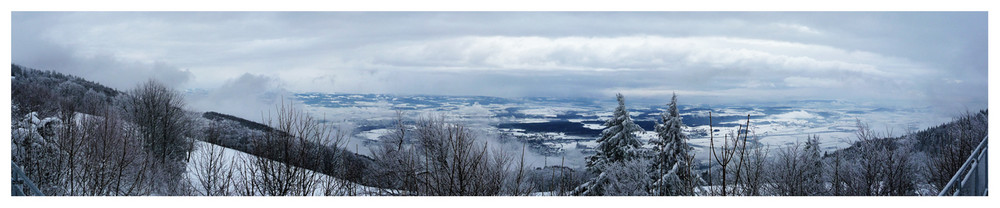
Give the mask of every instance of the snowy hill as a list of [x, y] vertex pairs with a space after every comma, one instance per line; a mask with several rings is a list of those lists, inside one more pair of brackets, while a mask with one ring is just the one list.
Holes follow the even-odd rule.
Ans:
[[[224, 168], [233, 172], [231, 182], [224, 192], [233, 193], [240, 192], [240, 188], [247, 188], [241, 186], [239, 181], [244, 180], [242, 173], [250, 172], [253, 167], [253, 161], [260, 158], [251, 154], [205, 142], [201, 141], [195, 141], [196, 149], [192, 151], [190, 160], [187, 164], [187, 172], [184, 176], [188, 178], [193, 188], [199, 195], [205, 195], [207, 183], [202, 183], [209, 177], [213, 159], [217, 160], [216, 165], [221, 165], [232, 169]], [[338, 179], [325, 174], [319, 173], [309, 170], [305, 170], [307, 175], [311, 175], [316, 184], [309, 195], [316, 196], [332, 195], [335, 196], [357, 196], [380, 195], [397, 195], [402, 192], [396, 190], [384, 189], [366, 186], [355, 183], [345, 180]]]

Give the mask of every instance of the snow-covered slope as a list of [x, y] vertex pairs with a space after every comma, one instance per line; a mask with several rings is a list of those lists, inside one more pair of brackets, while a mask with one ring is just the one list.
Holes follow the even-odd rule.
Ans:
[[[256, 156], [236, 150], [201, 141], [195, 141], [196, 149], [191, 153], [191, 157], [187, 165], [187, 172], [185, 176], [190, 182], [197, 195], [202, 195], [205, 191], [199, 179], [199, 171], [206, 169], [206, 163], [210, 160], [212, 152], [215, 151], [217, 155], [221, 155], [221, 160], [224, 166], [232, 167], [234, 183], [229, 188], [231, 193], [237, 192], [237, 187], [236, 183], [244, 177], [240, 173], [245, 172], [248, 161], [252, 161], [257, 158]], [[312, 194], [314, 196], [321, 196], [326, 195], [328, 188], [331, 195], [349, 196], [352, 195], [394, 195], [401, 192], [397, 190], [383, 189], [365, 186], [347, 181], [343, 180], [338, 180], [333, 177], [320, 173], [316, 173], [315, 179], [317, 184]], [[306, 169], [307, 173], [312, 174], [313, 172]]]

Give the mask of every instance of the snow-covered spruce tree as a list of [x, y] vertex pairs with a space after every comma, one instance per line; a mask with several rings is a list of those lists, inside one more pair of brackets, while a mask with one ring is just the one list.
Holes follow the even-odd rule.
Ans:
[[637, 150], [642, 146], [635, 133], [642, 131], [641, 127], [633, 122], [626, 109], [623, 95], [617, 94], [618, 107], [615, 110], [612, 117], [603, 125], [606, 127], [601, 134], [601, 138], [597, 139], [598, 144], [595, 155], [588, 158], [587, 163], [587, 169], [598, 176], [583, 184], [572, 192], [575, 195], [604, 195], [604, 185], [608, 182], [607, 175], [603, 173], [606, 166], [616, 163], [618, 163], [638, 157]]
[[601, 138], [597, 139], [598, 145], [595, 155], [589, 158], [587, 165], [591, 170], [600, 171], [605, 164], [631, 159], [637, 156], [636, 151], [641, 145], [635, 133], [643, 130], [639, 125], [635, 124], [626, 109], [623, 95], [617, 94], [618, 107], [614, 111], [612, 118], [605, 122], [604, 126], [606, 127], [601, 134]]
[[653, 147], [654, 156], [652, 166], [649, 173], [652, 177], [651, 194], [660, 196], [687, 195], [692, 195], [695, 180], [693, 175], [690, 170], [690, 159], [693, 155], [690, 154], [691, 147], [687, 143], [687, 137], [682, 131], [684, 124], [677, 108], [677, 103], [676, 94], [674, 94], [668, 106], [667, 111], [662, 113], [660, 123], [655, 126], [658, 137], [649, 141], [656, 146]]
[[803, 180], [805, 180], [803, 184], [803, 193], [810, 196], [825, 195], [824, 181], [822, 176], [823, 168], [823, 162], [819, 144], [820, 144], [818, 135], [814, 135], [813, 137], [809, 138], [805, 144], [801, 158], [803, 169]]

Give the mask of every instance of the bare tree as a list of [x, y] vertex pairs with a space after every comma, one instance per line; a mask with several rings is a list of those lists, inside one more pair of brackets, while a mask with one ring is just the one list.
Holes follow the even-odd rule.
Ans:
[[72, 125], [79, 129], [79, 153], [73, 161], [72, 170], [76, 174], [66, 179], [72, 185], [69, 194], [74, 195], [146, 195], [151, 193], [152, 176], [155, 170], [151, 168], [153, 160], [143, 149], [133, 125], [124, 122], [117, 111], [109, 106], [95, 109], [96, 115], [82, 117]]
[[902, 142], [906, 139], [894, 138], [884, 135], [891, 135], [891, 133], [878, 134], [866, 124], [858, 120], [856, 125], [859, 129], [856, 133], [858, 140], [855, 145], [857, 151], [856, 156], [852, 161], [854, 169], [847, 172], [850, 180], [846, 185], [848, 194], [870, 196], [901, 195], [915, 195], [916, 166], [915, 161], [911, 159], [912, 155], [910, 144]]
[[779, 151], [774, 165], [771, 166], [773, 187], [774, 192], [779, 195], [790, 196], [804, 196], [802, 185], [804, 178], [801, 169], [802, 169], [799, 158], [801, 153], [800, 148], [801, 144], [797, 143]]
[[866, 124], [857, 119], [856, 124], [858, 129], [856, 133], [859, 154], [856, 160], [859, 165], [859, 180], [856, 184], [862, 190], [856, 190], [856, 193], [866, 196], [872, 196], [881, 195], [880, 192], [881, 189], [879, 180], [882, 174], [882, 168], [880, 163], [885, 153], [883, 147], [877, 139], [877, 134]]
[[[739, 125], [736, 132], [725, 135], [724, 141], [719, 153], [715, 152], [714, 136], [711, 132], [711, 124], [710, 126], [710, 150], [712, 155], [715, 159], [716, 164], [720, 166], [721, 170], [720, 185], [719, 193], [723, 196], [731, 195], [734, 190], [741, 184], [741, 179], [743, 168], [746, 164], [743, 158], [746, 158], [746, 145], [749, 132], [749, 125], [750, 115], [748, 114], [745, 125]], [[740, 159], [735, 161], [735, 167], [732, 169], [729, 168], [734, 159]], [[729, 178], [728, 174], [733, 174], [734, 179], [730, 182]], [[730, 190], [730, 183], [733, 185], [733, 190]], [[711, 111], [709, 115], [711, 123]]]
[[184, 164], [191, 150], [191, 141], [185, 137], [191, 137], [191, 121], [183, 109], [184, 101], [179, 93], [154, 80], [150, 80], [139, 85], [127, 94], [125, 98], [121, 100], [126, 119], [136, 125], [145, 150], [156, 159], [157, 165], [153, 165], [157, 177], [155, 186], [161, 194], [183, 194], [184, 188], [181, 181], [185, 166]]
[[[534, 189], [534, 185], [527, 183], [525, 170], [526, 166], [524, 158], [526, 148], [526, 144], [522, 144], [522, 148], [515, 173], [513, 184], [507, 192], [514, 196], [529, 195]], [[562, 194], [562, 183], [560, 183], [560, 189], [559, 194]]]
[[[936, 140], [941, 140], [933, 144], [939, 146], [943, 146], [937, 151], [930, 151], [934, 157], [930, 161], [930, 182], [939, 189], [944, 187], [954, 174], [955, 175], [974, 149], [986, 136], [988, 124], [986, 111], [981, 111], [977, 113], [966, 112], [956, 119], [954, 119], [953, 124], [946, 127], [944, 135]], [[933, 138], [928, 140], [934, 140]]]
[[[194, 173], [195, 181], [195, 189], [198, 194], [205, 196], [226, 196], [231, 195], [231, 188], [233, 183], [234, 171], [234, 167], [233, 158], [226, 158], [226, 148], [208, 143], [200, 143], [200, 147], [199, 155], [193, 158], [193, 170], [190, 170]], [[218, 132], [213, 130], [208, 130], [211, 131]]]
[[506, 176], [507, 162], [510, 158], [496, 150], [490, 152], [487, 144], [478, 142], [471, 132], [462, 125], [450, 124], [445, 122], [443, 117], [424, 119], [418, 122], [417, 137], [419, 152], [425, 161], [421, 179], [420, 183], [426, 187], [423, 194], [430, 195], [464, 195], [487, 196], [500, 194], [503, 180]]
[[[245, 194], [249, 194], [247, 189], [253, 190], [251, 195], [261, 195], [276, 196], [297, 195], [301, 196], [314, 195], [319, 188], [322, 174], [315, 171], [325, 167], [323, 153], [330, 148], [339, 148], [345, 138], [345, 132], [336, 131], [328, 125], [321, 123], [316, 119], [305, 112], [297, 109], [291, 104], [287, 104], [283, 101], [276, 109], [275, 114], [270, 114], [263, 120], [274, 129], [253, 140], [253, 151], [258, 157], [249, 159], [249, 165], [243, 173], [241, 179], [250, 181], [240, 183]], [[333, 161], [339, 161], [335, 155]]]
[[255, 162], [258, 157], [249, 154], [245, 154], [235, 158], [238, 162], [234, 163], [239, 165], [236, 169], [238, 170], [237, 174], [234, 178], [234, 183], [235, 189], [234, 194], [241, 196], [260, 196], [259, 192], [260, 188], [258, 182], [257, 177], [261, 174]]
[[749, 149], [748, 153], [742, 153], [743, 157], [739, 158], [747, 165], [740, 174], [744, 181], [744, 183], [740, 186], [742, 195], [755, 196], [762, 195], [764, 185], [768, 184], [767, 163], [767, 159], [769, 152], [769, 146], [762, 146], [757, 137], [754, 133], [754, 141], [750, 144], [752, 145]]
[[191, 145], [186, 144], [187, 140], [182, 138], [190, 134], [189, 120], [183, 110], [184, 102], [181, 95], [177, 92], [154, 80], [150, 80], [134, 88], [124, 100], [124, 107], [127, 117], [138, 127], [147, 149], [161, 161], [172, 160], [181, 161], [190, 149], [186, 149]]
[[819, 144], [818, 140], [818, 136], [813, 136], [807, 140], [806, 144], [797, 143], [779, 151], [776, 159], [770, 167], [772, 171], [771, 176], [772, 188], [777, 195], [792, 196], [813, 196], [825, 194], [825, 188], [822, 174], [823, 170], [822, 161], [818, 149]]
[[416, 147], [412, 145], [411, 139], [412, 135], [408, 136], [407, 132], [408, 130], [405, 124], [402, 111], [396, 111], [396, 124], [390, 133], [384, 136], [379, 146], [371, 149], [373, 159], [378, 167], [376, 170], [377, 181], [381, 187], [390, 187], [396, 189], [414, 192], [421, 188], [417, 175], [423, 168], [420, 163], [416, 151]]
[[849, 191], [847, 188], [850, 187], [852, 180], [850, 180], [852, 172], [850, 170], [850, 163], [844, 159], [843, 152], [836, 152], [830, 156], [834, 157], [830, 160], [830, 164], [825, 166], [828, 170], [828, 177], [829, 175], [831, 185], [829, 193], [834, 196], [843, 196], [848, 195]]
[[83, 129], [76, 121], [75, 111], [70, 106], [68, 102], [60, 102], [60, 107], [65, 107], [60, 110], [60, 116], [63, 124], [60, 129], [60, 138], [57, 144], [62, 151], [61, 158], [65, 158], [59, 167], [66, 167], [60, 172], [67, 173], [64, 187], [67, 195], [76, 195], [79, 182], [78, 177], [79, 172], [77, 171], [80, 160], [84, 140], [88, 137]]
[[[373, 148], [372, 152], [378, 166], [377, 173], [378, 177], [386, 180], [383, 184], [404, 189], [406, 194], [444, 196], [477, 196], [527, 194], [524, 187], [519, 184], [518, 174], [510, 170], [514, 156], [499, 148], [490, 149], [487, 142], [480, 141], [474, 132], [462, 125], [446, 122], [443, 116], [423, 118], [416, 122], [416, 128], [410, 133], [403, 124], [401, 112], [397, 116], [397, 126], [377, 148]], [[518, 171], [523, 175], [524, 164], [519, 164]]]
[[882, 186], [884, 195], [894, 196], [915, 195], [917, 178], [916, 169], [916, 164], [913, 158], [913, 154], [909, 143], [904, 144], [895, 144], [886, 150], [883, 164], [884, 168]]

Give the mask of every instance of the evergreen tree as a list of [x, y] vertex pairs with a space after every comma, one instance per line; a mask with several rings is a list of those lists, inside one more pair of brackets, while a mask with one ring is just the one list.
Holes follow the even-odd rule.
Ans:
[[803, 187], [804, 194], [814, 196], [824, 194], [824, 183], [822, 179], [823, 166], [822, 157], [820, 150], [818, 136], [810, 137], [805, 144], [801, 160], [803, 165]]
[[594, 172], [598, 177], [592, 179], [574, 190], [574, 194], [579, 195], [603, 195], [604, 186], [608, 181], [604, 171], [607, 166], [624, 164], [623, 162], [639, 157], [638, 150], [641, 145], [635, 133], [643, 131], [641, 127], [633, 122], [626, 109], [623, 96], [620, 93], [616, 95], [619, 106], [615, 110], [612, 117], [604, 124], [606, 128], [602, 131], [601, 136], [597, 141], [598, 145], [595, 155], [588, 158], [587, 165], [588, 170]]
[[687, 137], [682, 131], [684, 124], [677, 108], [677, 102], [675, 93], [668, 105], [668, 109], [661, 115], [661, 121], [655, 127], [658, 137], [649, 141], [656, 146], [653, 147], [654, 157], [652, 167], [650, 171], [653, 183], [650, 187], [652, 195], [692, 195], [695, 180], [690, 170], [690, 163], [689, 159], [694, 157], [689, 151], [693, 149], [686, 143]]
[[595, 155], [589, 158], [587, 167], [594, 171], [599, 173], [606, 164], [628, 160], [637, 156], [637, 150], [641, 144], [634, 133], [643, 131], [641, 127], [633, 122], [626, 109], [623, 95], [617, 94], [618, 107], [614, 111], [612, 118], [607, 121], [604, 125], [606, 128], [601, 132], [601, 137], [596, 141], [598, 144]]

